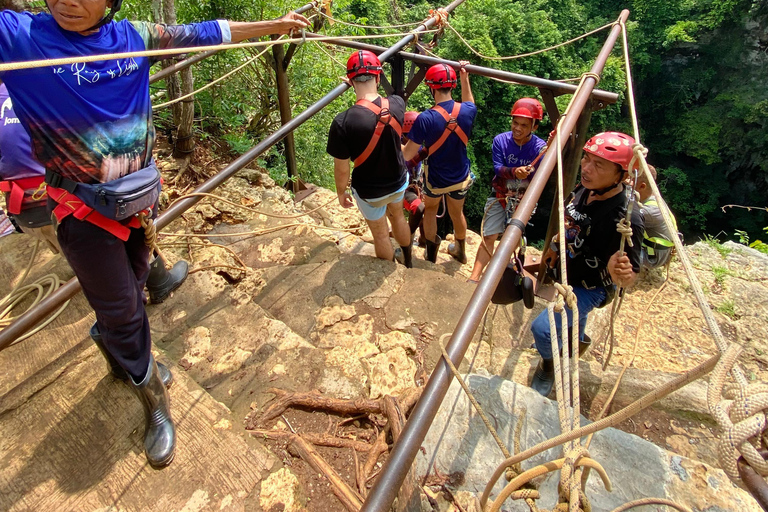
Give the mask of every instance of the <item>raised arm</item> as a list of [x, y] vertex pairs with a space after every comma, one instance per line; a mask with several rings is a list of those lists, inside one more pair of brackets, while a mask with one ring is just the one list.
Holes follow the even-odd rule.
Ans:
[[290, 12], [277, 20], [273, 20], [254, 22], [243, 22], [229, 21], [229, 25], [231, 33], [231, 39], [233, 43], [239, 42], [244, 40], [262, 36], [275, 34], [279, 35], [286, 34], [309, 27], [310, 23], [303, 15], [294, 12]]
[[469, 78], [469, 74], [464, 67], [469, 64], [471, 64], [467, 61], [459, 61], [460, 67], [460, 77], [462, 92], [462, 102], [469, 102], [474, 103], [474, 98], [471, 89]]

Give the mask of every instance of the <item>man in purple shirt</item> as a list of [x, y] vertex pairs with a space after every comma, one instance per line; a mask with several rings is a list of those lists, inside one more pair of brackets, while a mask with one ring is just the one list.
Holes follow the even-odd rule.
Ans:
[[[63, 253], [78, 278], [84, 294], [95, 312], [104, 347], [117, 364], [112, 373], [130, 383], [145, 411], [144, 451], [151, 466], [160, 469], [173, 461], [176, 439], [166, 386], [171, 380], [170, 373], [157, 365], [152, 357], [149, 325], [143, 302], [143, 288], [149, 272], [149, 250], [136, 216], [112, 220], [85, 203], [83, 191], [94, 190], [86, 186], [112, 182], [153, 167], [152, 156], [154, 133], [148, 83], [149, 60], [144, 56], [68, 65], [4, 71], [0, 76], [7, 86], [20, 122], [32, 139], [35, 158], [46, 167], [49, 198], [59, 204], [54, 209], [58, 223], [57, 237]], [[307, 19], [292, 12], [279, 20], [249, 23], [230, 22], [223, 20], [176, 26], [111, 20], [121, 0], [46, 0], [50, 12], [37, 15], [7, 11], [0, 12], [0, 59], [3, 63], [127, 52], [161, 48], [176, 48], [233, 42], [270, 34], [282, 34], [309, 26]]]
[[486, 202], [483, 229], [483, 242], [478, 249], [473, 270], [468, 282], [478, 282], [485, 267], [493, 254], [495, 242], [504, 231], [513, 213], [515, 207], [525, 192], [535, 172], [537, 164], [531, 165], [546, 147], [546, 142], [534, 134], [543, 116], [543, 109], [540, 103], [532, 98], [520, 98], [514, 105], [511, 111], [512, 121], [511, 131], [500, 134], [494, 138], [492, 146], [492, 157], [494, 168], [493, 192]]

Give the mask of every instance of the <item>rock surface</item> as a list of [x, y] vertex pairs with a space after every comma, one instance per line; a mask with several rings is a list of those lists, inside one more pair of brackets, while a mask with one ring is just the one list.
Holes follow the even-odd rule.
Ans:
[[[664, 497], [675, 500], [698, 511], [724, 510], [746, 512], [760, 512], [760, 507], [748, 494], [731, 483], [722, 471], [664, 450], [636, 436], [613, 429], [606, 429], [595, 435], [589, 450], [590, 456], [604, 466], [613, 485], [613, 492], [607, 492], [593, 470], [588, 481], [587, 492], [595, 512], [610, 511], [626, 502], [642, 497]], [[501, 452], [458, 384], [454, 381], [423, 444], [425, 451], [419, 451], [415, 465], [419, 477], [423, 476], [434, 467], [457, 484], [458, 489], [481, 494], [493, 471], [504, 458]], [[518, 421], [523, 421], [520, 440], [521, 451], [560, 434], [558, 415], [556, 403], [542, 397], [527, 387], [495, 377], [472, 375], [467, 379], [470, 388], [487, 413], [491, 416], [501, 438], [511, 450], [514, 445], [514, 433]], [[559, 473], [551, 473], [537, 483], [542, 496], [538, 506], [551, 508], [556, 504]], [[523, 470], [563, 457], [560, 448], [553, 448], [522, 463]], [[520, 512], [529, 510], [525, 502], [507, 502], [503, 510]], [[501, 490], [505, 481], [497, 483], [492, 495], [493, 500]]]

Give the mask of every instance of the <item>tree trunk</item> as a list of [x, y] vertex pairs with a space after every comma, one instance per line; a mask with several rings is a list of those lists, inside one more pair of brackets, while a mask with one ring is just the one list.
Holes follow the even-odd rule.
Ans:
[[[176, 128], [176, 135], [173, 140], [174, 146], [174, 157], [181, 158], [188, 157], [194, 148], [194, 141], [192, 137], [192, 127], [194, 116], [194, 98], [189, 98], [178, 103], [172, 105], [173, 121]], [[176, 99], [185, 94], [191, 93], [194, 89], [194, 83], [191, 67], [181, 71], [181, 86], [178, 75], [172, 75], [166, 79], [168, 94], [170, 100]], [[163, 6], [163, 23], [173, 25], [177, 23], [175, 5], [175, 0], [162, 0]], [[170, 65], [172, 61], [168, 60], [164, 66]]]

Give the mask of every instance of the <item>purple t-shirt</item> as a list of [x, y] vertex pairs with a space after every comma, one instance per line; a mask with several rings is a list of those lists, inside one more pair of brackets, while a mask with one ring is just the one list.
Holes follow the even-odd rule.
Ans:
[[0, 84], [0, 180], [16, 180], [45, 175], [44, 167], [33, 157], [29, 134], [24, 129], [14, 111], [12, 102], [5, 84]]

